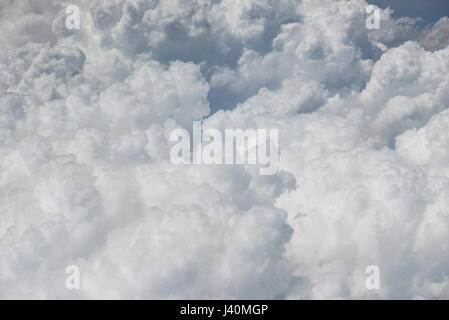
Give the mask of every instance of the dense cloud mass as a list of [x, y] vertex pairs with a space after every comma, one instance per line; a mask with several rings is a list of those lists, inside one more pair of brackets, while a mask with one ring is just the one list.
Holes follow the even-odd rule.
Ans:
[[[391, 9], [382, 9], [380, 30], [368, 30], [365, 25], [367, 1], [361, 0], [169, 0], [74, 0], [69, 3], [55, 0], [0, 0], [0, 298], [183, 298], [300, 299], [361, 298], [449, 298], [449, 18], [445, 16], [433, 25], [422, 25], [416, 18], [394, 17]], [[191, 131], [193, 120], [202, 120], [205, 128], [279, 128], [279, 173], [262, 177], [254, 165], [174, 165], [170, 160], [170, 133], [178, 127]], [[66, 266], [78, 265], [81, 273], [81, 290], [66, 290]], [[366, 290], [366, 266], [380, 266], [381, 290]], [[66, 29], [67, 5], [79, 5], [81, 17], [80, 30]]]

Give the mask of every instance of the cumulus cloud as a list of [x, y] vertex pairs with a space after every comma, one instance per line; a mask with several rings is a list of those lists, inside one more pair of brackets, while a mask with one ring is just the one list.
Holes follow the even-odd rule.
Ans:
[[[449, 298], [448, 266], [449, 220], [449, 112], [449, 76], [448, 17], [425, 27], [414, 18], [393, 16], [391, 8], [381, 10], [381, 30], [366, 29], [366, 0], [313, 0], [177, 1], [155, 0], [74, 1], [70, 3], [47, 1], [7, 1], [0, 5], [0, 298], [278, 298]], [[178, 127], [191, 131], [194, 120], [203, 120], [203, 128], [274, 128], [279, 130], [279, 173], [262, 177], [252, 165], [175, 165], [170, 162], [170, 133]], [[377, 264], [381, 273], [381, 290], [371, 292], [365, 288], [365, 267]], [[81, 290], [66, 290], [64, 269], [73, 263], [81, 270]], [[78, 4], [81, 14], [81, 29], [69, 30], [65, 27], [66, 5]]]

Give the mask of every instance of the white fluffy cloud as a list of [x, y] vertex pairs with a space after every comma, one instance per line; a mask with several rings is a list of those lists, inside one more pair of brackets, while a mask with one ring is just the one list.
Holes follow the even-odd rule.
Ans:
[[[449, 76], [448, 17], [431, 26], [421, 27], [412, 18], [393, 18], [391, 10], [382, 10], [381, 30], [366, 30], [366, 1], [303, 0], [187, 1], [150, 0], [74, 1], [81, 9], [81, 30], [67, 30], [65, 24], [67, 2], [51, 1], [8, 1], [0, 6], [0, 298], [449, 298]], [[253, 166], [175, 166], [169, 161], [171, 131], [180, 127], [191, 130], [192, 120], [201, 120], [209, 128], [279, 128], [280, 172], [273, 176], [260, 176]], [[73, 263], [80, 267], [82, 288], [78, 291], [66, 290], [64, 269]], [[372, 264], [380, 266], [381, 290], [365, 290], [365, 267]]]

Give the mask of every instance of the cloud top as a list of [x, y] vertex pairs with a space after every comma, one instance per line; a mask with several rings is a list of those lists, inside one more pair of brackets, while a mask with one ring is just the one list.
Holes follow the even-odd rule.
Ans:
[[[393, 16], [390, 9], [381, 10], [381, 30], [368, 30], [365, 26], [367, 1], [310, 0], [180, 1], [152, 0], [72, 1], [81, 11], [81, 29], [67, 30], [65, 4], [59, 1], [8, 1], [0, 5], [0, 298], [238, 298], [242, 299], [401, 298], [448, 298], [449, 188], [449, 76], [448, 17], [423, 27], [415, 18]], [[279, 130], [279, 172], [272, 176], [260, 176], [255, 166], [174, 166], [170, 161], [170, 133], [177, 128], [191, 129], [193, 120], [203, 120], [203, 128], [273, 128]], [[81, 290], [66, 290], [64, 269], [73, 263], [81, 270]], [[365, 267], [379, 265], [381, 276], [380, 291], [365, 289]]]

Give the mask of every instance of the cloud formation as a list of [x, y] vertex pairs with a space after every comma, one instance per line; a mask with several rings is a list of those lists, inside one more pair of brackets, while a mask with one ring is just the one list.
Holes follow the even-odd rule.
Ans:
[[[368, 30], [365, 26], [367, 1], [312, 0], [178, 1], [155, 0], [71, 1], [81, 9], [81, 30], [68, 30], [65, 25], [67, 3], [52, 0], [38, 1], [8, 1], [0, 6], [0, 298], [239, 298], [243, 299], [392, 298], [449, 298], [449, 76], [448, 17], [424, 27], [411, 17], [394, 17], [390, 9], [382, 10], [381, 30]], [[275, 128], [279, 129], [280, 171], [274, 176], [260, 176], [255, 166], [175, 166], [170, 161], [170, 133], [177, 128], [191, 129], [193, 120], [203, 120], [203, 128]], [[66, 290], [64, 269], [73, 263], [81, 269], [81, 290]], [[379, 265], [382, 283], [379, 292], [365, 289], [365, 267]]]

